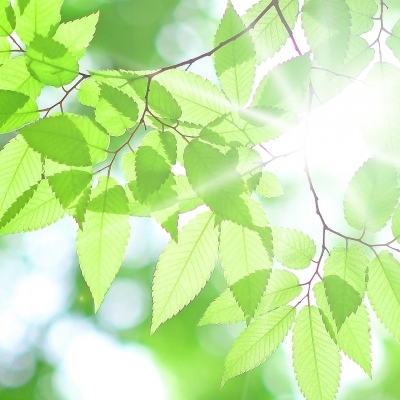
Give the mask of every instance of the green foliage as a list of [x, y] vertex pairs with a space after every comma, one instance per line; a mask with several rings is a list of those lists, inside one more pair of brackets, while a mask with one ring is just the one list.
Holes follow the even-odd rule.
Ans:
[[[214, 36], [214, 48], [196, 57], [153, 71], [81, 71], [78, 65], [94, 35], [99, 13], [61, 23], [61, 0], [0, 0], [0, 132], [5, 144], [0, 151], [0, 235], [38, 230], [68, 215], [77, 222], [77, 250], [82, 273], [98, 310], [124, 259], [130, 232], [129, 216], [151, 217], [172, 237], [159, 258], [154, 275], [152, 332], [190, 303], [206, 285], [218, 261], [227, 286], [206, 309], [198, 325], [242, 323], [244, 329], [227, 354], [222, 383], [261, 364], [276, 350], [293, 326], [293, 365], [298, 384], [307, 400], [334, 400], [340, 381], [340, 350], [355, 361], [371, 377], [371, 340], [369, 316], [364, 299], [367, 295], [375, 313], [396, 339], [400, 341], [400, 265], [397, 258], [400, 229], [398, 173], [400, 150], [400, 69], [384, 61], [382, 34], [387, 34], [386, 46], [400, 59], [400, 26], [398, 21], [390, 33], [384, 26], [385, 4], [372, 0], [306, 0], [299, 13], [299, 0], [261, 0], [240, 16], [230, 1]], [[316, 107], [330, 100], [368, 69], [363, 96], [372, 102], [361, 125], [371, 156], [350, 179], [344, 198], [344, 215], [349, 226], [362, 232], [355, 237], [329, 225], [310, 172], [305, 147], [299, 149], [306, 163], [305, 174], [323, 236], [314, 239], [293, 228], [271, 227], [262, 203], [286, 201], [292, 191], [284, 195], [280, 180], [269, 169], [269, 164], [292, 153], [272, 155], [268, 144], [301, 122], [304, 127], [303, 143], [307, 142], [308, 119]], [[212, 56], [217, 83], [187, 70], [197, 61]], [[44, 87], [60, 88], [60, 99], [50, 106], [42, 106]], [[374, 241], [373, 233], [383, 230], [391, 219], [393, 237], [382, 243]], [[379, 28], [377, 39], [370, 44], [362, 35], [373, 30], [375, 19]], [[300, 44], [296, 37], [301, 22], [308, 45]], [[75, 92], [81, 106], [68, 108], [68, 101]], [[298, 269], [310, 272], [309, 281], [300, 282]], [[292, 54], [278, 52], [286, 43]], [[373, 66], [376, 44], [379, 58]], [[268, 59], [268, 73], [261, 64]], [[83, 115], [71, 113], [69, 109], [80, 110]], [[344, 242], [334, 243], [328, 236]], [[375, 254], [371, 262], [366, 254]]]

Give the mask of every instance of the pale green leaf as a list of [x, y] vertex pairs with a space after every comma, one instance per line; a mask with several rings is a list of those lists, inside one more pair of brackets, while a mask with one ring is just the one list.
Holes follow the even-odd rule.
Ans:
[[58, 42], [62, 44], [79, 60], [84, 54], [94, 35], [99, 16], [98, 12], [79, 19], [60, 24], [53, 38]]
[[99, 100], [100, 94], [100, 85], [96, 82], [94, 78], [90, 78], [83, 81], [79, 88], [77, 96], [79, 102], [84, 105], [92, 107], [96, 107]]
[[346, 57], [347, 48], [350, 37], [351, 23], [351, 17], [349, 7], [344, 0], [306, 0], [302, 10], [302, 24], [309, 44], [315, 58], [321, 66], [328, 68], [342, 65]]
[[242, 310], [239, 306], [231, 290], [227, 288], [223, 293], [214, 300], [208, 307], [198, 324], [199, 326], [211, 324], [231, 324], [245, 321], [245, 316]]
[[386, 40], [386, 44], [392, 51], [396, 58], [400, 60], [400, 20], [395, 23], [392, 29], [391, 34]]
[[293, 362], [296, 378], [303, 394], [307, 400], [334, 400], [338, 389], [340, 378], [340, 370], [341, 366], [339, 349], [330, 336], [325, 327], [317, 307], [313, 306], [304, 306], [297, 316], [293, 330]]
[[182, 175], [174, 176], [175, 180], [174, 190], [178, 193], [179, 211], [180, 213], [184, 213], [188, 211], [192, 210], [203, 204], [202, 200], [196, 194], [190, 184], [186, 176]]
[[144, 217], [150, 217], [150, 210], [149, 206], [145, 203], [140, 202], [137, 198], [137, 188], [136, 181], [132, 181], [127, 185], [125, 187], [125, 191], [128, 199], [128, 203], [129, 215], [133, 216]]
[[355, 313], [361, 303], [362, 298], [358, 292], [348, 283], [340, 277], [336, 275], [328, 275], [323, 278], [324, 286], [330, 309], [338, 330], [340, 329], [346, 319], [353, 313]]
[[400, 264], [388, 251], [382, 251], [379, 255], [370, 262], [368, 272], [368, 296], [375, 313], [385, 326], [396, 339], [400, 342]]
[[19, 92], [29, 96], [32, 100], [38, 97], [44, 85], [44, 84], [39, 82], [30, 75], [25, 62], [25, 57], [21, 56], [6, 61], [0, 68], [0, 89]]
[[110, 135], [117, 136], [124, 134], [127, 129], [132, 127], [137, 122], [138, 116], [138, 108], [135, 102], [126, 94], [110, 86], [102, 84], [99, 97], [96, 104], [95, 117], [97, 121], [105, 128]]
[[20, 128], [28, 123], [33, 121], [39, 118], [38, 108], [35, 102], [27, 95], [18, 92], [7, 90], [0, 90], [0, 133], [5, 133], [13, 131]]
[[140, 146], [148, 146], [156, 150], [171, 166], [176, 163], [177, 153], [177, 144], [175, 136], [171, 132], [167, 131], [153, 131], [147, 133], [140, 143]]
[[312, 239], [308, 236], [300, 231], [283, 228], [272, 228], [273, 239], [274, 255], [281, 264], [287, 267], [295, 269], [303, 269], [308, 267], [316, 253], [316, 247]]
[[153, 315], [151, 332], [155, 331], [159, 325], [173, 316], [191, 301], [200, 291], [210, 277], [217, 259], [218, 249], [218, 233], [214, 225], [213, 213], [207, 212], [197, 216], [186, 225], [179, 233], [179, 242], [171, 241], [164, 249], [157, 264], [153, 284]]
[[50, 36], [54, 34], [60, 22], [60, 9], [62, 4], [62, 0], [53, 0], [49, 1], [37, 0], [16, 0], [16, 5], [14, 9], [16, 13], [16, 30], [18, 35], [26, 45], [30, 44], [36, 35], [40, 35], [44, 37]]
[[394, 237], [396, 238], [397, 242], [400, 242], [400, 205], [398, 205], [395, 210], [392, 219], [392, 232]]
[[222, 386], [229, 379], [248, 371], [256, 367], [268, 359], [284, 339], [288, 333], [292, 325], [295, 318], [295, 310], [293, 307], [285, 306], [259, 317], [248, 326], [234, 342], [226, 357], [224, 367], [224, 371], [222, 379]]
[[1, 177], [0, 182], [0, 215], [2, 216], [11, 205], [26, 191], [36, 184], [41, 178], [42, 167], [41, 158], [39, 154], [32, 150], [21, 136], [17, 136], [8, 143], [0, 152]]
[[260, 301], [255, 314], [256, 316], [264, 314], [276, 308], [286, 305], [300, 295], [302, 290], [296, 275], [286, 270], [273, 270], [268, 281], [266, 289], [263, 296]]
[[4, 37], [10, 35], [13, 31], [15, 27], [16, 20], [14, 11], [9, 1], [7, 0], [0, 0], [0, 37]]
[[[257, 55], [257, 59], [259, 63], [274, 55], [282, 46], [286, 41], [289, 36], [285, 27], [279, 17], [278, 13], [270, 0], [262, 0], [249, 9], [243, 17], [244, 22], [248, 25], [251, 23], [271, 4], [270, 8], [263, 16], [256, 25], [250, 32], [252, 38], [254, 43]], [[286, 21], [290, 29], [293, 29], [299, 12], [299, 4], [298, 0], [279, 0], [279, 6]]]
[[32, 76], [37, 80], [47, 85], [58, 87], [71, 83], [78, 75], [79, 68], [77, 60], [73, 54], [69, 52], [65, 46], [51, 38], [36, 35], [28, 47], [25, 55], [27, 67]]
[[83, 275], [93, 296], [96, 312], [99, 308], [105, 295], [116, 275], [122, 262], [127, 247], [130, 230], [128, 211], [128, 201], [124, 190], [113, 178], [101, 177], [98, 185], [92, 192], [91, 199], [88, 204], [84, 222], [78, 232], [77, 239], [77, 251]]
[[222, 221], [221, 225], [220, 248], [220, 259], [225, 278], [229, 286], [231, 286], [245, 277], [257, 271], [264, 270], [270, 268], [272, 264], [270, 256], [258, 232], [241, 226], [229, 221]]
[[89, 166], [102, 161], [106, 158], [106, 150], [108, 146], [109, 138], [92, 120], [86, 117], [65, 113], [65, 114], [53, 116], [43, 119], [20, 130], [20, 132], [31, 147], [45, 156], [57, 162], [73, 166]]
[[202, 125], [204, 126], [219, 117], [231, 111], [232, 107], [221, 91], [209, 81], [200, 76], [190, 72], [176, 69], [172, 69], [156, 76], [153, 81], [158, 82], [165, 87], [177, 102], [182, 112], [180, 120]]
[[368, 260], [363, 249], [360, 245], [352, 243], [346, 248], [338, 247], [331, 250], [328, 258], [326, 259], [324, 267], [324, 276], [335, 275], [340, 277], [354, 288], [362, 297], [365, 291], [365, 276], [368, 265]]
[[369, 31], [373, 28], [374, 22], [372, 18], [378, 10], [378, 3], [374, 0], [345, 0], [350, 9], [351, 19], [351, 35], [360, 35]]
[[308, 55], [304, 55], [292, 59], [276, 67], [264, 77], [256, 91], [252, 106], [273, 107], [295, 112], [307, 109], [309, 85], [311, 69], [311, 62]]
[[57, 221], [65, 215], [65, 211], [55, 196], [46, 180], [42, 180], [39, 184], [34, 192], [24, 206], [5, 226], [0, 229], [0, 234], [7, 234], [31, 231], [41, 229]]
[[262, 197], [267, 198], [272, 198], [282, 196], [284, 193], [280, 182], [277, 177], [273, 174], [269, 172], [263, 172], [258, 185], [256, 188], [256, 193]]
[[136, 174], [135, 165], [136, 155], [133, 151], [126, 153], [122, 158], [122, 168], [126, 181], [129, 182], [136, 180]]
[[[214, 55], [214, 60], [215, 68], [223, 89], [227, 96], [235, 105], [244, 106], [249, 99], [252, 89], [256, 68], [254, 47], [249, 33], [248, 32], [219, 49]], [[225, 13], [219, 26], [214, 41], [214, 47], [229, 39], [246, 28], [229, 0]]]
[[359, 169], [354, 175], [347, 188], [344, 201], [344, 212], [346, 220], [351, 227], [358, 229], [376, 232], [383, 228], [389, 220], [398, 202], [399, 196], [399, 191], [397, 181], [397, 172], [395, 167], [377, 159], [368, 159]]
[[0, 38], [0, 69], [1, 67], [1, 65], [9, 60], [11, 56], [11, 47], [10, 43], [7, 38], [1, 37]]

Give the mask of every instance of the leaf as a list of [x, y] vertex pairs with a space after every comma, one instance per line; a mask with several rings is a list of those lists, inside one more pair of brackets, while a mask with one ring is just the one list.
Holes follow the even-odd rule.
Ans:
[[225, 361], [221, 386], [225, 384], [227, 380], [252, 369], [264, 362], [277, 348], [286, 336], [290, 329], [295, 318], [295, 310], [293, 307], [285, 306], [258, 318], [247, 327], [234, 342], [227, 355]]
[[282, 196], [284, 193], [281, 185], [277, 177], [273, 174], [269, 172], [263, 172], [260, 179], [259, 183], [256, 188], [256, 193], [262, 197], [267, 198], [272, 198]]
[[68, 50], [71, 53], [79, 60], [84, 54], [94, 35], [99, 16], [99, 11], [88, 16], [75, 20], [60, 24], [53, 37], [54, 40], [64, 45]]
[[129, 182], [136, 180], [136, 175], [135, 164], [136, 156], [135, 152], [130, 151], [132, 152], [125, 153], [122, 158], [122, 168], [126, 181]]
[[346, 319], [353, 313], [355, 313], [361, 303], [362, 298], [358, 292], [348, 283], [337, 275], [328, 275], [323, 278], [324, 285], [329, 305], [338, 330], [340, 329]]
[[223, 293], [214, 300], [208, 307], [198, 324], [200, 326], [211, 324], [230, 324], [245, 321], [245, 316], [242, 310], [239, 306], [231, 290], [227, 288]]
[[321, 66], [328, 68], [342, 65], [346, 57], [347, 46], [350, 38], [351, 22], [351, 17], [349, 7], [344, 0], [306, 0], [302, 10], [302, 23], [309, 44], [315, 58]]
[[400, 131], [400, 119], [399, 106], [400, 104], [398, 95], [400, 88], [400, 70], [392, 64], [386, 63], [376, 63], [368, 75], [365, 81], [367, 85], [363, 94], [368, 101], [366, 105], [368, 111], [363, 119], [361, 124], [365, 139], [369, 149], [372, 154], [390, 160], [395, 166], [400, 155], [400, 143], [399, 139]]
[[256, 316], [262, 315], [276, 308], [286, 305], [300, 295], [302, 290], [299, 285], [299, 281], [296, 275], [286, 270], [273, 270], [268, 281], [266, 289], [262, 297], [255, 313]]
[[7, 38], [1, 37], [0, 38], [0, 69], [1, 67], [1, 65], [9, 60], [11, 56], [11, 46]]
[[[285, 27], [280, 19], [275, 7], [273, 7], [271, 0], [262, 0], [249, 9], [243, 17], [243, 19], [247, 26], [250, 24], [268, 7], [270, 8], [250, 32], [256, 51], [258, 64], [264, 61], [275, 54], [283, 45], [286, 41], [289, 35]], [[279, 6], [286, 21], [290, 29], [293, 29], [299, 12], [299, 4], [298, 0], [279, 0]]]
[[266, 75], [257, 88], [253, 102], [253, 106], [272, 107], [283, 109], [294, 112], [300, 112], [307, 109], [309, 86], [311, 70], [311, 62], [308, 55], [293, 58], [285, 63], [279, 65]]
[[128, 201], [124, 190], [113, 178], [101, 177], [98, 186], [92, 190], [91, 200], [88, 204], [84, 222], [78, 232], [77, 239], [77, 250], [82, 273], [91, 291], [95, 305], [95, 312], [99, 309], [105, 295], [116, 275], [122, 262], [127, 247], [130, 230], [128, 211]]
[[50, 188], [48, 183], [46, 180], [42, 180], [39, 184], [34, 192], [30, 197], [23, 207], [19, 212], [15, 212], [12, 219], [0, 229], [0, 235], [7, 234], [32, 231], [41, 229], [55, 222], [64, 216], [65, 212]]
[[368, 288], [368, 295], [373, 309], [380, 320], [395, 338], [398, 341], [400, 341], [400, 264], [388, 251], [382, 251], [379, 255], [370, 262], [368, 271], [369, 277], [367, 286]]
[[100, 94], [101, 88], [100, 90], [100, 85], [96, 82], [94, 78], [90, 78], [84, 80], [81, 84], [77, 96], [78, 100], [81, 104], [92, 107], [96, 107], [99, 100]]
[[399, 59], [400, 59], [400, 19], [399, 22], [398, 20], [394, 26], [393, 26], [391, 34], [386, 40], [386, 44], [392, 51], [395, 56]]
[[78, 197], [88, 187], [92, 180], [92, 174], [88, 172], [73, 169], [69, 169], [71, 170], [61, 172], [53, 175], [48, 178], [49, 183], [54, 193], [62, 205], [65, 209], [69, 207]]
[[380, 160], [371, 158], [363, 164], [353, 177], [348, 186], [345, 194], [344, 205], [344, 212], [346, 220], [351, 227], [372, 232], [376, 232], [384, 227], [390, 218], [398, 202], [399, 196], [399, 191], [397, 181], [397, 173], [395, 167]]
[[274, 254], [277, 260], [283, 265], [289, 268], [298, 269], [303, 269], [308, 267], [316, 252], [316, 247], [312, 239], [308, 236], [300, 231], [283, 228], [272, 228], [274, 252]]
[[251, 225], [251, 219], [248, 208], [240, 196], [245, 190], [245, 185], [238, 172], [233, 168], [229, 159], [213, 147], [194, 138], [185, 149], [184, 154], [184, 164], [188, 179], [197, 194], [212, 210], [223, 218], [236, 222], [245, 226]]
[[213, 213], [205, 212], [192, 219], [182, 230], [179, 234], [179, 242], [171, 241], [164, 249], [156, 266], [153, 283], [153, 316], [151, 330], [152, 334], [164, 322], [173, 316], [191, 301], [200, 291], [210, 277], [217, 259], [218, 249], [218, 235], [215, 227]]
[[296, 378], [302, 393], [309, 400], [331, 400], [335, 399], [340, 379], [340, 356], [338, 348], [326, 330], [320, 314], [317, 307], [313, 306], [305, 306], [300, 311], [296, 319], [293, 331], [293, 362]]
[[17, 0], [14, 9], [16, 13], [16, 30], [18, 35], [26, 45], [30, 44], [36, 35], [40, 35], [44, 37], [52, 36], [55, 32], [60, 21], [60, 9], [62, 4], [62, 0], [53, 0], [49, 1], [37, 0]]
[[102, 161], [106, 158], [106, 150], [108, 146], [109, 138], [92, 120], [87, 117], [79, 116], [73, 114], [65, 113], [65, 114], [53, 116], [43, 119], [20, 130], [20, 132], [31, 147], [35, 150], [54, 161], [72, 166], [90, 166]]
[[252, 273], [248, 275], [236, 282], [231, 286], [231, 290], [240, 307], [243, 311], [246, 319], [248, 325], [252, 319], [263, 294], [265, 290], [270, 273], [270, 269], [264, 269]]
[[25, 55], [27, 67], [32, 76], [39, 81], [47, 85], [58, 87], [71, 83], [78, 75], [79, 68], [77, 60], [72, 53], [69, 52], [65, 46], [51, 38], [40, 36], [36, 36], [28, 47]]
[[176, 100], [182, 112], [180, 120], [204, 126], [219, 117], [231, 111], [231, 106], [221, 91], [209, 81], [200, 76], [190, 72], [176, 69], [171, 69], [153, 78], [152, 82], [157, 82], [166, 88], [166, 89]]
[[182, 213], [193, 210], [204, 203], [201, 200], [196, 194], [190, 184], [186, 176], [182, 175], [178, 175], [180, 176], [175, 176], [175, 184], [173, 188], [177, 192], [179, 205], [179, 212]]
[[2, 216], [6, 211], [22, 194], [33, 186], [41, 179], [42, 165], [40, 155], [30, 148], [20, 135], [8, 142], [0, 152], [1, 177], [0, 182], [0, 216]]
[[[224, 91], [228, 97], [235, 105], [244, 106], [249, 99], [251, 93], [256, 70], [255, 57], [255, 50], [249, 33], [246, 33], [235, 40], [224, 46], [215, 53], [214, 58], [214, 63], [217, 75]], [[221, 43], [229, 39], [245, 29], [245, 25], [233, 7], [231, 2], [229, 1], [224, 15], [216, 33], [214, 41], [214, 47], [216, 47]]]
[[139, 146], [148, 146], [154, 148], [171, 166], [176, 163], [177, 155], [177, 144], [175, 136], [171, 132], [167, 131], [151, 131], [153, 132], [148, 132], [142, 140]]
[[5, 133], [13, 131], [32, 121], [36, 120], [39, 116], [38, 108], [35, 102], [30, 99], [27, 95], [21, 93], [8, 90], [0, 90], [0, 133]]
[[38, 97], [44, 85], [31, 76], [27, 68], [25, 61], [25, 57], [21, 56], [6, 61], [0, 68], [0, 75], [2, 78], [0, 81], [0, 89], [23, 93], [31, 98], [32, 100]]
[[395, 210], [392, 219], [392, 231], [393, 235], [397, 242], [400, 242], [400, 205], [398, 205]]
[[96, 106], [95, 115], [96, 121], [100, 123], [112, 136], [119, 136], [125, 133], [126, 130], [136, 124], [138, 117], [138, 108], [135, 102], [128, 96], [119, 90], [107, 85], [102, 84], [101, 87], [99, 97]]
[[14, 11], [10, 4], [8, 0], [0, 0], [0, 37], [4, 37], [10, 35], [13, 31], [14, 30], [16, 21], [15, 20], [15, 16]]
[[271, 267], [272, 263], [269, 255], [258, 232], [241, 226], [229, 221], [222, 221], [221, 225], [220, 246], [220, 259], [225, 278], [229, 286], [233, 286], [237, 282], [249, 275], [257, 271], [265, 270]]
[[365, 290], [365, 276], [369, 261], [364, 252], [363, 247], [357, 244], [351, 244], [346, 248], [338, 247], [331, 250], [328, 258], [326, 259], [324, 269], [324, 277], [337, 275], [338, 276], [349, 284], [363, 297]]
[[374, 22], [372, 18], [378, 10], [378, 3], [374, 0], [345, 0], [350, 9], [351, 19], [351, 35], [360, 35], [369, 31], [373, 28]]

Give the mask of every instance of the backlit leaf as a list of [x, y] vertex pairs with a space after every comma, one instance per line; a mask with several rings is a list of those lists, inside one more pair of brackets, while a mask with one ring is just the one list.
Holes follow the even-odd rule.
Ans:
[[10, 35], [13, 31], [15, 27], [15, 16], [13, 8], [11, 6], [10, 2], [7, 0], [0, 0], [0, 37], [2, 37]]

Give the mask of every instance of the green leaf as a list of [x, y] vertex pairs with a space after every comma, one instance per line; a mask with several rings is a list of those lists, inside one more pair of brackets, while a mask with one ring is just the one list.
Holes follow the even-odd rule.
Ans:
[[37, 80], [47, 85], [58, 87], [71, 83], [78, 75], [79, 68], [77, 60], [72, 53], [69, 52], [65, 46], [51, 38], [40, 36], [36, 36], [28, 47], [25, 55], [27, 68], [33, 77]]
[[355, 313], [361, 303], [362, 298], [358, 292], [348, 283], [340, 277], [336, 275], [328, 275], [323, 278], [323, 281], [329, 305], [338, 330], [340, 329], [346, 319], [353, 313]]
[[379, 255], [370, 262], [368, 273], [369, 277], [367, 286], [368, 288], [368, 295], [373, 309], [380, 320], [395, 338], [400, 342], [400, 264], [388, 251], [382, 251]]
[[240, 196], [245, 190], [245, 185], [239, 174], [232, 166], [230, 160], [221, 153], [215, 148], [194, 138], [185, 149], [184, 154], [184, 164], [188, 179], [197, 194], [212, 210], [223, 218], [247, 226], [251, 225], [251, 219], [247, 205]]
[[15, 19], [15, 13], [8, 0], [0, 0], [0, 37], [4, 37], [10, 35], [13, 31], [15, 27], [16, 20]]
[[189, 182], [186, 176], [182, 175], [178, 175], [180, 176], [175, 176], [175, 181], [174, 190], [177, 192], [179, 205], [179, 212], [184, 213], [192, 210], [203, 204], [201, 200], [194, 191]]
[[281, 185], [277, 177], [273, 174], [269, 172], [263, 172], [260, 179], [258, 186], [256, 188], [256, 193], [262, 197], [267, 198], [272, 198], [282, 196], [284, 193]]
[[164, 249], [157, 264], [153, 282], [153, 316], [151, 330], [152, 334], [157, 329], [159, 325], [173, 316], [191, 301], [200, 291], [210, 277], [217, 259], [218, 249], [218, 233], [214, 225], [214, 218], [212, 213], [206, 212], [192, 219], [182, 230], [179, 234], [179, 242], [171, 241]]
[[0, 38], [0, 67], [1, 69], [1, 65], [9, 60], [11, 56], [11, 47], [10, 43], [7, 38], [1, 37]]
[[39, 116], [38, 108], [35, 102], [26, 95], [21, 93], [8, 90], [0, 90], [0, 133], [7, 133], [22, 127], [24, 125], [37, 119]]
[[90, 202], [88, 204], [84, 222], [78, 232], [77, 239], [77, 250], [82, 273], [89, 287], [93, 297], [96, 312], [99, 308], [105, 295], [116, 275], [122, 262], [128, 242], [130, 231], [128, 211], [128, 201], [124, 190], [113, 178], [101, 177], [98, 186], [93, 189]]
[[289, 332], [295, 318], [295, 309], [292, 307], [284, 306], [258, 318], [247, 327], [236, 340], [233, 344], [226, 357], [224, 367], [224, 371], [222, 379], [222, 386], [229, 379], [255, 368], [269, 358]]
[[225, 278], [230, 287], [245, 277], [257, 271], [264, 270], [270, 268], [272, 264], [271, 259], [258, 232], [241, 226], [229, 221], [223, 221], [221, 224], [220, 247], [220, 259]]
[[221, 91], [209, 81], [200, 76], [190, 72], [176, 69], [171, 69], [153, 78], [152, 82], [159, 82], [176, 100], [182, 112], [180, 120], [204, 126], [219, 117], [231, 111], [232, 107]]
[[126, 181], [129, 182], [136, 180], [136, 172], [135, 167], [136, 153], [131, 151], [131, 152], [126, 153], [122, 158], [122, 168]]
[[245, 316], [242, 310], [239, 306], [231, 290], [227, 288], [223, 293], [214, 300], [208, 307], [198, 324], [200, 326], [211, 324], [230, 324], [245, 321]]
[[2, 216], [6, 211], [22, 194], [33, 186], [41, 179], [42, 167], [41, 159], [39, 154], [32, 150], [21, 136], [17, 136], [8, 143], [0, 152], [1, 177], [0, 182], [0, 215]]
[[306, 0], [302, 10], [302, 23], [309, 44], [315, 58], [321, 66], [328, 68], [342, 65], [346, 57], [347, 48], [350, 37], [351, 23], [351, 17], [349, 7], [344, 0]]
[[351, 227], [358, 229], [376, 232], [383, 228], [389, 220], [398, 202], [399, 196], [399, 191], [397, 181], [397, 172], [395, 167], [377, 159], [368, 159], [354, 175], [347, 188], [344, 201], [344, 212], [346, 220]]
[[253, 102], [253, 106], [269, 107], [273, 107], [295, 112], [307, 110], [308, 96], [311, 68], [311, 62], [308, 55], [304, 55], [292, 59], [284, 63], [279, 65], [266, 75], [257, 88]]
[[92, 107], [96, 107], [99, 100], [100, 94], [101, 88], [100, 90], [100, 85], [96, 82], [94, 78], [90, 78], [83, 81], [80, 86], [77, 96], [79, 102], [84, 105]]
[[148, 146], [154, 148], [162, 157], [166, 159], [168, 163], [172, 166], [176, 163], [177, 155], [177, 144], [175, 136], [171, 132], [167, 131], [151, 131], [153, 132], [148, 132], [142, 140], [139, 146]]
[[273, 270], [271, 274], [265, 291], [257, 308], [255, 315], [258, 316], [266, 313], [276, 308], [286, 305], [300, 295], [302, 290], [296, 275], [286, 270]]
[[108, 131], [110, 135], [117, 136], [124, 134], [126, 130], [136, 124], [138, 117], [138, 108], [135, 102], [126, 94], [110, 86], [102, 84], [101, 87], [99, 98], [96, 104], [95, 116], [97, 121]]
[[0, 75], [2, 78], [0, 81], [0, 89], [14, 91], [22, 93], [30, 97], [32, 100], [38, 97], [44, 85], [31, 76], [27, 68], [25, 61], [25, 57], [21, 56], [6, 61], [0, 68]]
[[300, 231], [283, 228], [272, 228], [273, 239], [274, 255], [281, 264], [289, 268], [298, 269], [304, 269], [308, 267], [316, 252], [316, 247], [312, 239], [308, 236]]
[[360, 35], [369, 31], [373, 28], [374, 22], [372, 18], [378, 10], [378, 3], [374, 0], [345, 0], [350, 9], [351, 19], [351, 35]]
[[53, 116], [43, 119], [20, 130], [20, 132], [31, 147], [35, 150], [54, 161], [72, 166], [90, 166], [102, 161], [106, 158], [106, 150], [108, 146], [109, 138], [92, 120], [86, 117], [65, 113], [65, 114]]
[[386, 40], [386, 44], [392, 51], [396, 58], [397, 57], [400, 61], [400, 19], [399, 22], [398, 20], [394, 26], [393, 26], [391, 34]]
[[328, 258], [326, 259], [324, 269], [324, 276], [336, 275], [348, 283], [363, 297], [365, 290], [365, 276], [368, 265], [368, 260], [362, 247], [357, 244], [351, 244], [346, 248], [338, 247], [331, 250]]
[[[285, 27], [280, 19], [275, 7], [271, 6], [270, 10], [264, 15], [250, 32], [252, 38], [256, 49], [258, 64], [275, 54], [283, 45], [289, 36]], [[279, 0], [279, 6], [286, 21], [290, 29], [293, 29], [299, 12], [299, 4], [298, 0]], [[256, 19], [271, 2], [270, 0], [262, 0], [249, 9], [243, 17], [244, 22], [248, 25]]]
[[92, 180], [92, 174], [88, 172], [73, 169], [69, 169], [71, 170], [61, 172], [53, 175], [48, 178], [49, 183], [54, 193], [62, 205], [65, 209], [69, 207], [73, 201], [77, 199], [88, 186]]
[[65, 215], [65, 211], [55, 196], [46, 180], [42, 180], [37, 187], [33, 194], [25, 204], [25, 205], [20, 211], [15, 213], [16, 215], [5, 226], [0, 229], [0, 234], [7, 234], [32, 231], [41, 229], [57, 221]]
[[[228, 97], [235, 105], [244, 106], [249, 99], [251, 93], [256, 70], [255, 57], [255, 50], [249, 33], [248, 32], [224, 46], [215, 53], [214, 62], [217, 75], [224, 91]], [[238, 33], [245, 29], [245, 26], [229, 0], [225, 13], [219, 26], [214, 41], [214, 47], [236, 35]]]
[[364, 96], [370, 102], [366, 104], [367, 110], [361, 124], [369, 150], [372, 154], [389, 160], [395, 164], [400, 156], [400, 113], [399, 111], [400, 103], [398, 95], [400, 88], [400, 70], [392, 64], [386, 63], [376, 63], [368, 75], [365, 81], [366, 84]]
[[243, 311], [246, 318], [247, 325], [254, 316], [255, 312], [265, 290], [270, 273], [270, 269], [265, 269], [254, 272], [248, 275], [236, 282], [231, 286], [231, 290], [240, 307]]
[[60, 24], [53, 38], [58, 42], [64, 45], [68, 50], [71, 53], [79, 60], [84, 54], [94, 35], [99, 16], [98, 12], [79, 19]]
[[317, 307], [313, 306], [304, 306], [298, 314], [293, 330], [293, 362], [296, 378], [303, 395], [309, 400], [335, 400], [340, 378], [340, 366], [341, 368], [339, 349], [326, 330], [320, 314]]
[[392, 232], [394, 237], [400, 244], [400, 205], [398, 205], [395, 210], [392, 219]]
[[62, 0], [53, 0], [49, 1], [37, 0], [17, 0], [14, 9], [16, 13], [16, 30], [18, 35], [26, 45], [30, 44], [36, 35], [40, 35], [44, 37], [51, 36], [55, 33], [60, 21], [60, 9], [62, 4]]

